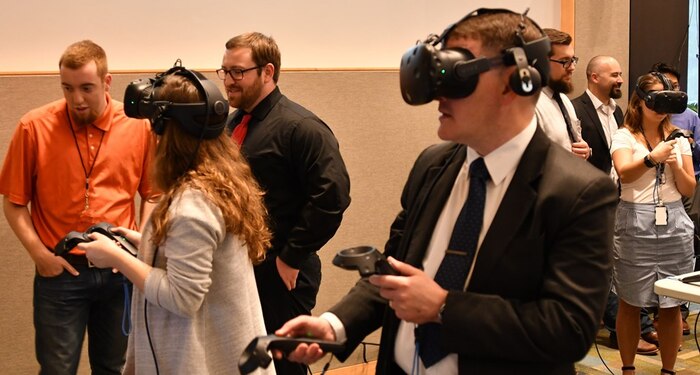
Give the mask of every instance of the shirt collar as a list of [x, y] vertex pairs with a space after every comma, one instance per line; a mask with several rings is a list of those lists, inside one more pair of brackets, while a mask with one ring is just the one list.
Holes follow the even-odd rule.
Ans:
[[[263, 120], [269, 113], [279, 101], [282, 97], [281, 91], [277, 85], [274, 90], [258, 103], [254, 109], [250, 113], [253, 119], [258, 120]], [[239, 108], [234, 114], [229, 124], [239, 124], [243, 116], [248, 113]]]
[[547, 86], [542, 89], [542, 93], [544, 93], [548, 98], [553, 99], [554, 92], [551, 88]]
[[586, 89], [586, 92], [590, 98], [593, 105], [596, 110], [600, 109], [602, 106], [606, 106], [611, 110], [609, 111], [603, 111], [606, 113], [611, 113], [615, 110], [616, 106], [616, 105], [615, 101], [611, 98], [609, 99], [608, 103], [604, 103], [600, 100], [588, 89]]
[[471, 162], [482, 156], [492, 181], [497, 186], [504, 181], [506, 177], [514, 171], [521, 159], [537, 128], [537, 121], [535, 115], [528, 125], [517, 135], [502, 145], [485, 156], [479, 155], [475, 150], [470, 147], [467, 148], [467, 158], [464, 166], [468, 172]]

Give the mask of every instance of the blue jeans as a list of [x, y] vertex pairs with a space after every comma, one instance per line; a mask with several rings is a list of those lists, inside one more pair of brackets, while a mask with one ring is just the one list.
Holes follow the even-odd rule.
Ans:
[[[55, 375], [76, 374], [86, 328], [88, 333], [88, 349], [92, 374], [120, 374], [124, 364], [127, 338], [122, 332], [122, 316], [124, 312], [124, 278], [120, 273], [115, 274], [109, 269], [90, 268], [86, 265], [73, 265], [80, 275], [74, 276], [65, 271], [57, 277], [42, 277], [36, 273], [34, 281], [34, 308], [35, 348], [41, 375]], [[131, 292], [131, 284], [127, 281], [129, 296]]]

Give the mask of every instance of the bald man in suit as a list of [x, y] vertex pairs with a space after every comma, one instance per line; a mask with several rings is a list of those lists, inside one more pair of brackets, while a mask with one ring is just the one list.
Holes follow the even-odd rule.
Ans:
[[591, 59], [586, 69], [586, 73], [588, 84], [587, 90], [580, 96], [572, 100], [576, 114], [581, 123], [582, 138], [586, 141], [593, 151], [589, 162], [604, 172], [610, 174], [612, 169], [612, 161], [610, 153], [610, 147], [612, 135], [623, 122], [623, 113], [614, 100], [622, 97], [621, 86], [624, 82], [620, 64], [611, 56], [597, 56]]

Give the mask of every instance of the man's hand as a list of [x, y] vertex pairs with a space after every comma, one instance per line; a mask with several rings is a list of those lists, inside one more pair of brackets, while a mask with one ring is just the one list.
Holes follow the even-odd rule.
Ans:
[[447, 296], [447, 291], [442, 288], [431, 278], [426, 276], [424, 272], [410, 265], [389, 257], [388, 260], [391, 266], [401, 274], [401, 276], [383, 275], [374, 275], [369, 278], [370, 283], [379, 287], [381, 296], [389, 301], [389, 305], [394, 311], [398, 318], [411, 323], [421, 324], [438, 321], [438, 313]]
[[296, 286], [296, 282], [299, 271], [298, 269], [293, 268], [289, 266], [283, 261], [278, 257], [276, 257], [276, 266], [279, 274], [284, 283], [289, 291], [293, 290]]
[[591, 154], [591, 150], [586, 141], [580, 140], [582, 141], [572, 143], [572, 153], [575, 155], [580, 157], [584, 159], [588, 159], [589, 158]]
[[[307, 337], [331, 341], [336, 341], [335, 333], [329, 322], [322, 318], [303, 315], [295, 318], [287, 322], [279, 329], [274, 333], [278, 336], [287, 337]], [[295, 362], [303, 363], [308, 365], [317, 361], [325, 354], [320, 348], [318, 344], [313, 344], [309, 345], [304, 343], [298, 345], [296, 349], [287, 356], [288, 360]], [[281, 352], [275, 350], [274, 355], [276, 359], [281, 359], [283, 355]]]
[[54, 277], [60, 275], [65, 270], [72, 274], [74, 276], [78, 276], [79, 272], [62, 257], [57, 256], [46, 248], [44, 251], [40, 251], [38, 256], [33, 258], [37, 269], [38, 274], [43, 277]]

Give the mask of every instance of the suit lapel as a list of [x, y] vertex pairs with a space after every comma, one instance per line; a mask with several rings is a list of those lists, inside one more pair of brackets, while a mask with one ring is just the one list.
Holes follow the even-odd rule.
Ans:
[[537, 187], [551, 142], [539, 127], [526, 149], [517, 167], [514, 175], [479, 250], [474, 272], [468, 288], [475, 286], [492, 278], [492, 271], [505, 254], [506, 249], [523, 222], [530, 213], [537, 197]]
[[403, 248], [407, 250], [405, 257], [406, 262], [421, 269], [424, 255], [435, 228], [435, 225], [450, 194], [456, 178], [466, 158], [466, 148], [461, 146], [456, 150], [457, 154], [441, 165], [432, 167], [427, 171], [425, 179], [426, 183], [416, 199], [415, 206], [419, 208], [416, 213], [412, 215], [412, 222], [408, 224], [406, 232], [411, 234], [408, 243]]
[[582, 98], [582, 102], [584, 105], [585, 111], [587, 115], [590, 119], [595, 125], [598, 134], [601, 138], [603, 146], [608, 144], [602, 125], [602, 124], [595, 108], [588, 94], [584, 93]]

